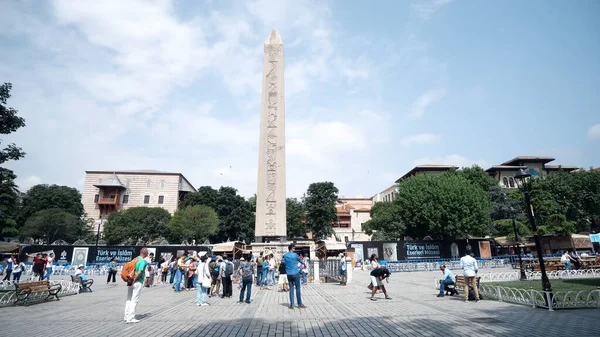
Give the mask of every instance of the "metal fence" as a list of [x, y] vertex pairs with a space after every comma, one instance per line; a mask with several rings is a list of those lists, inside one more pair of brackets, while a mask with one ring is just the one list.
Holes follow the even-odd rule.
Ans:
[[[403, 261], [381, 261], [380, 266], [387, 268], [392, 272], [404, 272], [427, 271], [435, 271], [439, 270], [441, 264], [445, 264], [450, 269], [460, 269], [460, 260], [456, 259], [442, 259], [438, 260]], [[479, 268], [497, 268], [512, 267], [513, 260], [510, 256], [503, 258], [488, 259], [486, 260], [482, 259], [478, 260], [478, 264]]]
[[319, 260], [319, 276], [322, 282], [335, 282], [339, 281], [339, 275], [341, 258], [328, 258], [325, 260]]

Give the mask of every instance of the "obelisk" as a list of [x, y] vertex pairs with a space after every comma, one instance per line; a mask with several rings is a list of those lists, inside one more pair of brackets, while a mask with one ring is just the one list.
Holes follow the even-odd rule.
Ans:
[[286, 182], [285, 149], [285, 116], [284, 93], [284, 63], [283, 42], [278, 31], [274, 28], [264, 43], [264, 56], [262, 86], [260, 131], [259, 146], [258, 180], [257, 189], [255, 230], [256, 242], [263, 242], [267, 238], [279, 238], [286, 237]]

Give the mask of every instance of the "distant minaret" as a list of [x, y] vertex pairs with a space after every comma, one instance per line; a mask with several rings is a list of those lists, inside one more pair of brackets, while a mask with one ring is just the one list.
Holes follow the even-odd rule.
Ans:
[[261, 242], [266, 238], [280, 238], [286, 236], [286, 178], [285, 155], [285, 123], [283, 42], [278, 31], [274, 28], [264, 43], [264, 59], [262, 83], [261, 116], [259, 146], [258, 181], [257, 190], [255, 234], [257, 242]]

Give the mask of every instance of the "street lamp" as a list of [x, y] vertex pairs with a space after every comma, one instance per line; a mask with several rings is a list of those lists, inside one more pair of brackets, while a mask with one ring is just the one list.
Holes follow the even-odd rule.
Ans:
[[533, 232], [537, 252], [542, 278], [542, 290], [550, 294], [550, 298], [552, 298], [552, 290], [550, 282], [547, 275], [543, 258], [543, 254], [540, 239], [538, 233], [530, 198], [531, 184], [531, 175], [522, 169], [521, 169], [515, 174], [514, 178], [518, 187], [523, 191], [526, 203], [526, 210]]
[[518, 238], [518, 234], [516, 224], [514, 217], [513, 216], [512, 223], [515, 236], [515, 240], [518, 257], [519, 261], [520, 271], [520, 280], [522, 281], [526, 280], [526, 275], [523, 266], [522, 258], [521, 254], [521, 250], [519, 246]]

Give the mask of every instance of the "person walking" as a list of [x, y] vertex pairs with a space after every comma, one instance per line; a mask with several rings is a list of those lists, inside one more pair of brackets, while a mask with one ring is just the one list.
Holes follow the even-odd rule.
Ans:
[[186, 257], [185, 255], [181, 255], [177, 261], [176, 268], [177, 268], [176, 273], [175, 282], [174, 286], [175, 292], [180, 292], [181, 290], [182, 277], [184, 272], [185, 272], [185, 267]]
[[12, 257], [8, 257], [6, 260], [6, 266], [5, 270], [6, 274], [3, 280], [4, 281], [10, 281], [10, 277], [14, 267], [15, 261], [16, 260]]
[[222, 298], [228, 297], [228, 298], [232, 297], [232, 276], [234, 272], [234, 265], [230, 257], [227, 257], [225, 261], [225, 267], [221, 270], [223, 277], [222, 276], [223, 294]]
[[249, 261], [245, 261], [245, 258], [242, 257], [240, 261], [241, 261], [238, 271], [241, 276], [241, 280], [242, 286], [240, 290], [239, 303], [244, 303], [244, 295], [246, 292], [245, 301], [246, 305], [251, 303], [251, 295], [255, 265], [248, 256]]
[[44, 279], [46, 280], [50, 280], [50, 276], [51, 276], [53, 272], [53, 268], [55, 260], [55, 255], [54, 253], [50, 253], [47, 258], [46, 261], [46, 265]]
[[197, 285], [197, 291], [196, 306], [208, 306], [208, 303], [206, 301], [207, 293], [209, 288], [204, 287], [205, 279], [210, 279], [210, 275], [209, 264], [207, 260], [207, 255], [200, 256], [200, 262], [197, 267], [197, 279], [196, 277]]
[[17, 258], [14, 259], [13, 272], [13, 283], [19, 283], [22, 273], [25, 269], [25, 264], [22, 262]]
[[117, 261], [116, 257], [113, 257], [109, 265], [109, 268], [107, 280], [107, 286], [110, 282], [110, 281], [112, 277], [112, 281], [113, 285], [116, 285], [116, 275], [118, 270], [117, 267]]
[[145, 247], [141, 249], [141, 250], [136, 262], [133, 280], [127, 284], [127, 302], [126, 300], [124, 319], [126, 323], [137, 323], [140, 321], [135, 318], [135, 310], [139, 300], [141, 292], [143, 288], [143, 284], [145, 277], [145, 271], [147, 267], [147, 262], [145, 259], [148, 255], [148, 249]]
[[298, 304], [298, 308], [307, 308], [302, 302], [301, 289], [301, 279], [299, 268], [299, 263], [304, 266], [304, 262], [296, 252], [295, 254], [295, 245], [291, 243], [288, 247], [288, 253], [284, 254], [283, 260], [286, 266], [286, 274], [288, 279], [290, 290], [289, 295], [290, 303], [289, 308], [294, 310], [294, 294], [295, 292]]
[[279, 270], [278, 268], [279, 274], [278, 285], [282, 286], [281, 287], [280, 291], [283, 292], [289, 291], [289, 285], [286, 272], [286, 266], [285, 261], [282, 260], [279, 264]]
[[477, 261], [471, 256], [473, 251], [467, 250], [465, 255], [460, 260], [460, 265], [463, 270], [463, 275], [465, 279], [464, 286], [464, 290], [465, 302], [468, 302], [469, 298], [469, 285], [471, 284], [474, 290], [476, 302], [480, 301], [478, 289], [477, 284], [477, 280], [476, 276], [478, 271]]
[[340, 264], [340, 268], [339, 272], [340, 280], [340, 285], [341, 285], [345, 286], [347, 283], [347, 270], [346, 259], [344, 255], [344, 254], [341, 255]]

